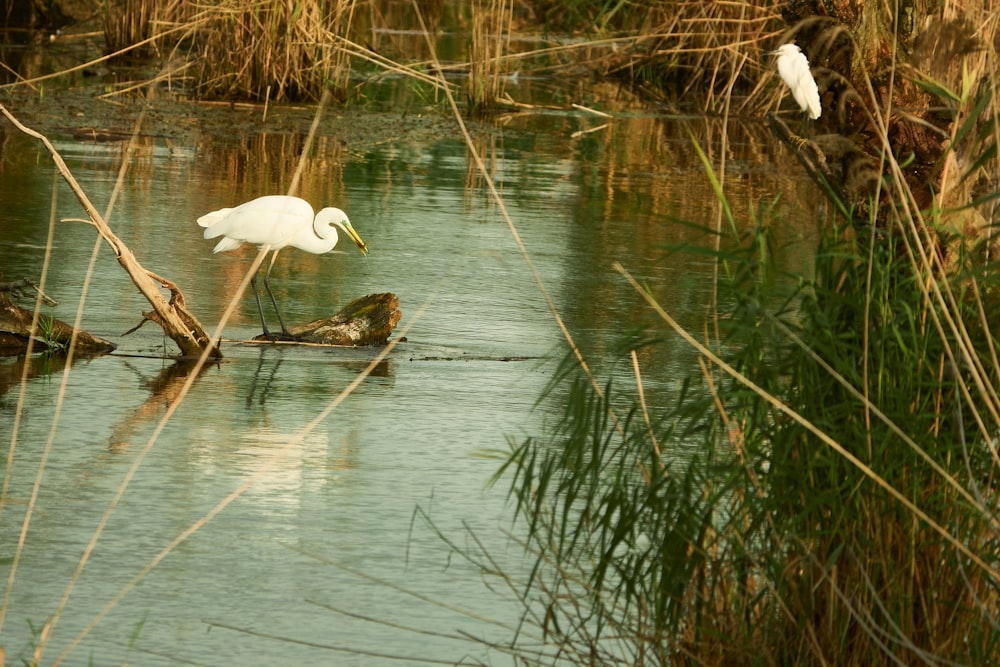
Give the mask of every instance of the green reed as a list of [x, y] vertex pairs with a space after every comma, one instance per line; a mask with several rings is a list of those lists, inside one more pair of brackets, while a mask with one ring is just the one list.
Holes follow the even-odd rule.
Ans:
[[[751, 226], [731, 222], [696, 250], [717, 254], [720, 278], [711, 334], [687, 334], [636, 283], [637, 299], [659, 315], [664, 327], [646, 332], [649, 338], [680, 334], [702, 357], [647, 427], [641, 395], [624, 387], [593, 388], [570, 364], [549, 393], [566, 406], [562, 419], [550, 432], [515, 445], [505, 470], [513, 474], [511, 491], [538, 560], [529, 587], [544, 608], [542, 627], [567, 663], [690, 664], [990, 664], [1000, 660], [1000, 603], [997, 441], [1000, 437], [1000, 369], [993, 334], [1000, 318], [993, 237], [978, 232], [977, 221], [1000, 192], [995, 189], [947, 209], [941, 207], [995, 167], [997, 136], [992, 87], [986, 82], [952, 93], [952, 173], [941, 176], [937, 204], [921, 211], [894, 155], [888, 155], [880, 199], [860, 210], [827, 190], [832, 205], [810, 274], [796, 275], [784, 292], [775, 287], [771, 230], [784, 222], [766, 205]], [[724, 211], [726, 191], [701, 152]], [[706, 250], [735, 244], [738, 250]]]
[[[642, 421], [637, 396], [609, 385], [601, 395], [570, 370], [549, 390], [566, 404], [562, 420], [546, 435], [517, 444], [506, 467], [513, 475], [512, 493], [539, 559], [529, 588], [543, 600], [546, 634], [561, 647], [566, 663], [639, 664], [884, 664], [891, 655], [910, 665], [927, 658], [986, 664], [1000, 659], [1000, 602], [995, 564], [997, 541], [995, 471], [987, 439], [969, 427], [986, 408], [981, 399], [963, 400], [947, 360], [946, 342], [932, 326], [919, 275], [913, 274], [896, 234], [860, 233], [832, 226], [820, 244], [814, 276], [802, 276], [795, 291], [776, 299], [760, 250], [767, 245], [765, 226], [744, 235], [741, 256], [720, 286], [720, 323], [726, 363], [758, 386], [755, 390], [709, 364], [693, 371], [649, 429]], [[977, 353], [989, 354], [989, 330], [973, 326], [971, 338]], [[978, 322], [981, 303], [967, 297], [954, 314]], [[949, 535], [949, 540], [896, 497], [907, 498]], [[861, 462], [859, 466], [811, 430], [817, 429]], [[963, 544], [987, 566], [955, 547]]]

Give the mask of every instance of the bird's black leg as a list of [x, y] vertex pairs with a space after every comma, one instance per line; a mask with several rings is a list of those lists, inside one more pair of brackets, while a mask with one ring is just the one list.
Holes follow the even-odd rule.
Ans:
[[269, 284], [269, 271], [264, 278], [264, 283], [266, 291], [270, 298], [271, 302], [280, 324], [282, 330], [282, 334], [288, 338], [292, 338], [291, 334], [288, 331], [274, 297]]
[[262, 326], [263, 334], [264, 338], [270, 339], [271, 335], [267, 327], [256, 282], [257, 277], [255, 273], [251, 279], [250, 284], [253, 291], [259, 314]]
[[284, 341], [285, 340], [293, 341], [297, 339], [288, 330], [285, 324], [270, 287], [269, 280], [269, 276], [274, 263], [273, 259], [265, 274], [264, 279], [264, 285], [280, 324]]

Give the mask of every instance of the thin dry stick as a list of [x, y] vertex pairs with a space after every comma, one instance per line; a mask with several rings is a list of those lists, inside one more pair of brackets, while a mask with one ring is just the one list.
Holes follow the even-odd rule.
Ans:
[[[329, 89], [324, 89], [308, 134], [302, 150], [298, 164], [290, 182], [287, 194], [293, 195], [297, 192], [308, 154], [317, 131], [324, 111], [330, 100], [331, 96]], [[269, 249], [262, 249], [261, 252], [265, 254]]]
[[[209, 523], [224, 509], [248, 490], [260, 479], [271, 472], [273, 467], [294, 446], [298, 445], [321, 423], [374, 371], [425, 312], [437, 294], [436, 289], [414, 314], [400, 331], [398, 337], [391, 340], [369, 364], [319, 414], [286, 443], [279, 448], [261, 468], [202, 517], [179, 534], [128, 582], [115, 595], [91, 620], [70, 643], [53, 663], [53, 667], [62, 663], [76, 647], [119, 602], [168, 555], [193, 534]], [[196, 366], [188, 376], [176, 401], [172, 403], [160, 424], [140, 454], [144, 456], [161, 431], [162, 427], [184, 398], [197, 375], [201, 366]], [[202, 366], [207, 357], [203, 356], [199, 361]], [[133, 465], [131, 474], [137, 466]]]
[[[733, 68], [727, 85], [723, 111], [722, 131], [719, 164], [716, 177], [719, 191], [723, 191], [726, 175], [726, 160], [728, 153], [728, 134], [727, 130], [731, 109], [732, 91], [737, 81], [740, 72], [747, 59], [746, 54], [742, 54], [739, 65]], [[714, 330], [714, 338], [721, 346], [721, 336], [718, 315], [718, 287], [720, 267], [720, 262], [718, 259], [712, 263], [712, 282], [711, 297], [707, 306], [711, 315], [710, 321]], [[715, 256], [719, 258], [722, 235], [722, 230], [727, 206], [717, 205], [715, 211], [715, 231], [713, 243]], [[742, 23], [739, 29], [742, 33]]]
[[[395, 622], [363, 614], [314, 599], [306, 598], [305, 602], [329, 611], [372, 624], [383, 626], [390, 629], [425, 636], [457, 640], [465, 642], [472, 641], [467, 635], [451, 632], [436, 631]], [[409, 592], [404, 589], [404, 593]]]
[[[973, 275], [969, 281], [972, 290], [974, 301], [977, 307], [977, 311], [979, 319], [984, 331], [989, 331], [991, 328], [985, 309], [981, 292], [978, 285], [978, 281]], [[997, 352], [994, 338], [990, 335], [986, 340], [990, 356], [991, 362], [995, 373], [1000, 371], [1000, 360], [998, 360]]]
[[570, 106], [575, 109], [606, 118], [612, 118], [614, 117], [610, 114], [588, 107], [576, 103], [572, 103]]
[[[40, 460], [31, 501], [23, 523], [22, 542], [26, 535], [35, 498], [40, 487], [43, 473], [51, 447], [54, 441], [69, 380], [78, 337], [78, 332], [82, 322], [86, 300], [101, 244], [101, 238], [97, 237], [95, 242], [85, 275], [83, 286], [79, 300], [77, 310], [67, 354], [66, 363], [62, 376], [49, 435], [44, 447], [42, 456]], [[35, 652], [39, 662], [45, 646], [54, 629], [58, 614], [45, 624], [39, 637]]]
[[[65, 398], [66, 391], [72, 372], [72, 365], [88, 292], [101, 243], [100, 236], [95, 241], [91, 256], [87, 267], [67, 352], [66, 365], [63, 371], [48, 437], [43, 448], [27, 510], [22, 523], [22, 529], [10, 574], [9, 587], [13, 585], [14, 576], [33, 513], [36, 498], [40, 489], [48, 457], [54, 442]], [[43, 625], [34, 654], [40, 659], [42, 648], [51, 636], [55, 623], [51, 620]]]
[[[762, 498], [766, 496], [766, 491], [760, 483], [758, 477], [746, 455], [744, 444], [745, 440], [742, 429], [739, 425], [733, 424], [722, 400], [718, 393], [714, 378], [707, 363], [703, 357], [698, 357], [697, 361], [704, 377], [730, 443], [734, 446], [750, 481], [758, 496]], [[770, 524], [770, 517], [767, 518]]]
[[652, 427], [648, 412], [644, 394], [644, 389], [636, 352], [633, 348], [630, 353], [634, 371], [639, 400], [644, 420], [648, 430], [650, 439], [656, 453], [661, 462], [661, 468], [663, 467], [662, 454]]
[[[72, 360], [75, 351], [78, 332], [82, 323], [86, 299], [101, 243], [103, 234], [95, 238], [95, 244], [86, 273], [69, 344], [66, 367], [63, 373], [61, 386], [51, 429], [50, 438], [54, 438], [66, 386], [71, 375]], [[56, 610], [50, 619], [44, 626], [34, 652], [36, 662], [40, 661], [45, 649], [87, 559], [89, 548], [81, 559]], [[124, 182], [139, 131], [143, 125], [146, 107], [144, 106], [134, 125], [133, 133], [118, 172], [118, 176], [103, 218], [109, 218], [116, 200]], [[63, 168], [59, 170], [77, 194], [77, 198], [88, 206], [92, 221], [100, 218], [63, 163]], [[36, 489], [40, 485], [49, 445], [48, 441], [36, 477]], [[26, 533], [31, 513], [31, 503], [23, 524], [23, 532]], [[61, 163], [61, 158], [55, 153], [55, 158]], [[48, 146], [48, 140], [39, 135]], [[209, 345], [206, 350], [213, 349]]]
[[95, 65], [107, 61], [156, 41], [161, 38], [177, 32], [192, 29], [207, 21], [206, 17], [202, 17], [165, 31], [124, 48], [116, 52], [99, 57], [76, 66], [30, 79], [24, 79], [10, 84], [0, 85], [0, 90], [11, 89], [21, 85], [29, 85], [33, 87], [35, 83], [59, 77], [75, 72], [91, 68]]
[[[459, 554], [481, 572], [497, 574], [525, 611], [526, 615], [531, 617], [540, 627], [542, 623], [536, 610], [527, 596], [527, 591], [509, 576], [490, 554], [486, 547], [464, 519], [462, 523], [467, 536], [471, 539], [483, 557], [488, 561], [488, 566], [472, 556], [469, 549], [460, 545], [441, 530], [423, 509], [417, 508], [414, 512], [414, 517], [419, 515], [439, 539], [455, 553]], [[514, 636], [522, 636], [526, 633], [523, 628], [526, 619], [522, 618], [514, 628], [494, 620], [477, 616], [477, 619], [489, 622], [514, 632]], [[531, 638], [538, 641], [545, 641], [543, 636], [535, 636]], [[438, 605], [447, 608], [447, 602]], [[409, 547], [407, 553], [407, 562], [409, 562]]]
[[[65, 368], [63, 372], [48, 437], [42, 451], [27, 509], [25, 515], [8, 582], [8, 594], [13, 585], [18, 562], [21, 556], [37, 498], [44, 475], [48, 457], [54, 444], [67, 389], [72, 372], [72, 367], [85, 308], [86, 300], [101, 244], [100, 236], [95, 239], [94, 245], [86, 271], [68, 346]], [[50, 621], [43, 626], [39, 639], [39, 646], [45, 645], [55, 625]], [[27, 129], [14, 120], [16, 126], [23, 131]], [[6, 608], [7, 594], [5, 594], [4, 611]], [[46, 145], [51, 146], [43, 136]], [[120, 171], [119, 178], [124, 176]], [[5, 114], [7, 110], [0, 108]], [[36, 653], [40, 650], [36, 646]]]
[[164, 80], [168, 80], [194, 65], [190, 62], [186, 62], [168, 70], [161, 70], [156, 76], [149, 80], [142, 81], [123, 88], [118, 88], [110, 92], [98, 96], [98, 99], [105, 99], [116, 96], [121, 95], [156, 84]]
[[[718, 295], [720, 268], [721, 263], [719, 259], [722, 237], [722, 231], [729, 205], [722, 199], [715, 207], [715, 233], [713, 237], [714, 251], [716, 259], [712, 264], [711, 296], [707, 305], [706, 330], [706, 340], [709, 340], [709, 322], [714, 332], [714, 338], [717, 343], [717, 347], [721, 346], [722, 340], [718, 315]], [[738, 66], [733, 68], [727, 87], [723, 109], [723, 121], [721, 125], [722, 131], [719, 164], [716, 176], [718, 191], [723, 193], [727, 169], [726, 162], [728, 151], [728, 134], [727, 129], [731, 106], [732, 91], [740, 71], [747, 58], [745, 53]], [[704, 359], [699, 359], [699, 363], [707, 377], [710, 372]], [[725, 411], [720, 409], [720, 414], [725, 415]], [[728, 422], [724, 416], [724, 420], [728, 428]]]
[[[950, 362], [957, 368], [963, 367], [957, 361], [953, 344], [945, 334], [945, 324], [954, 336], [962, 361], [971, 365], [972, 378], [985, 402], [994, 424], [1000, 427], [1000, 400], [981, 365], [979, 358], [971, 352], [973, 346], [964, 323], [953, 315], [958, 312], [953, 289], [938, 253], [928, 250], [921, 241], [921, 231], [917, 225], [920, 208], [911, 190], [903, 187], [899, 202], [902, 207], [901, 224], [911, 235], [902, 235], [907, 247], [907, 256], [918, 276], [925, 270], [927, 275], [937, 277], [926, 285], [924, 281], [917, 281], [925, 299], [936, 302], [940, 310], [929, 308], [929, 313], [942, 341]], [[870, 77], [865, 75], [864, 79], [874, 111], [869, 116], [883, 145], [882, 155], [896, 182], [905, 183], [902, 171], [889, 143], [889, 136], [886, 117], [878, 108], [878, 102], [881, 98], [875, 91]], [[968, 405], [975, 406], [962, 374], [957, 374], [958, 385]], [[973, 415], [984, 437], [988, 439], [992, 437], [977, 410], [973, 410]], [[934, 239], [930, 238], [931, 230], [926, 224], [922, 224], [923, 233], [928, 235], [928, 244], [933, 247]]]
[[480, 621], [510, 630], [516, 629], [510, 625], [463, 607], [437, 599], [431, 596], [368, 573], [350, 565], [301, 548], [290, 544], [285, 544], [286, 547], [296, 552], [325, 564], [331, 565], [347, 572], [357, 577], [362, 578], [377, 584], [382, 587], [400, 592], [421, 601], [448, 611], [457, 613], [468, 618]]
[[698, 341], [674, 320], [642, 287], [628, 271], [619, 263], [615, 262], [612, 267], [620, 273], [667, 324], [690, 345], [735, 379], [758, 394], [763, 399], [811, 432], [824, 443], [839, 454], [904, 506], [917, 518], [925, 523], [978, 566], [992, 579], [1000, 581], [1000, 574], [984, 561], [968, 547], [950, 533], [872, 469], [848, 451], [843, 446], [787, 405], [732, 367]]
[[[386, 72], [381, 72], [367, 81], [383, 76], [388, 72], [400, 74], [417, 80], [438, 88], [455, 87], [436, 76], [422, 71], [415, 65], [407, 65], [396, 62], [340, 35], [333, 35], [342, 50], [351, 55], [358, 57], [384, 69]], [[364, 85], [363, 81], [359, 86]]]
[[402, 661], [406, 664], [448, 665], [453, 666], [473, 663], [456, 662], [452, 660], [447, 660], [358, 649], [351, 647], [317, 642], [299, 639], [285, 635], [280, 635], [269, 632], [236, 626], [216, 621], [207, 621], [207, 626], [222, 628], [252, 636], [334, 652], [346, 653], [354, 655]]
[[575, 139], [590, 133], [596, 132], [610, 127], [610, 123], [604, 123], [604, 124], [584, 130], [580, 130], [572, 133], [569, 138]]
[[[862, 376], [864, 399], [864, 415], [868, 458], [871, 460], [873, 449], [871, 426], [871, 415], [868, 408], [870, 393], [870, 326], [872, 299], [872, 284], [874, 268], [874, 253], [876, 245], [876, 225], [872, 224], [869, 241], [868, 263], [866, 273], [866, 283], [862, 331]], [[893, 95], [886, 95], [884, 116], [889, 117], [893, 109]], [[896, 74], [896, 67], [892, 65], [889, 69], [889, 76], [890, 80], [888, 90], [894, 90], [893, 81]], [[878, 173], [883, 173], [887, 157], [884, 153], [880, 155]], [[879, 178], [876, 192], [872, 200], [877, 203], [883, 183]], [[895, 61], [897, 51], [894, 47], [891, 51], [891, 59]]]
[[864, 397], [864, 416], [868, 458], [872, 459], [873, 449], [871, 423], [871, 414], [868, 407], [870, 394], [870, 324], [872, 301], [872, 285], [874, 270], [874, 252], [877, 245], [876, 240], [877, 229], [876, 225], [872, 223], [869, 241], [869, 251], [867, 261], [866, 282], [863, 315], [862, 336], [862, 382]]

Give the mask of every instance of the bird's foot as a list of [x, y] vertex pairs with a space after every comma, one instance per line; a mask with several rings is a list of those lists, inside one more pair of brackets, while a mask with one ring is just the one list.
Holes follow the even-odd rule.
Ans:
[[797, 149], [801, 151], [808, 142], [808, 139], [799, 136], [791, 133], [790, 137], [790, 141], [795, 145]]
[[287, 332], [282, 333], [266, 332], [255, 337], [253, 340], [257, 341], [280, 342], [296, 342], [300, 340], [300, 338]]

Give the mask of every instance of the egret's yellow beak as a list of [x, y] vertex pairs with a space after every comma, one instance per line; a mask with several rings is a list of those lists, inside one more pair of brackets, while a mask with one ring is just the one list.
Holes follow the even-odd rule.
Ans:
[[351, 240], [360, 250], [365, 255], [369, 254], [367, 245], [360, 236], [354, 229], [352, 225], [348, 221], [344, 226]]

